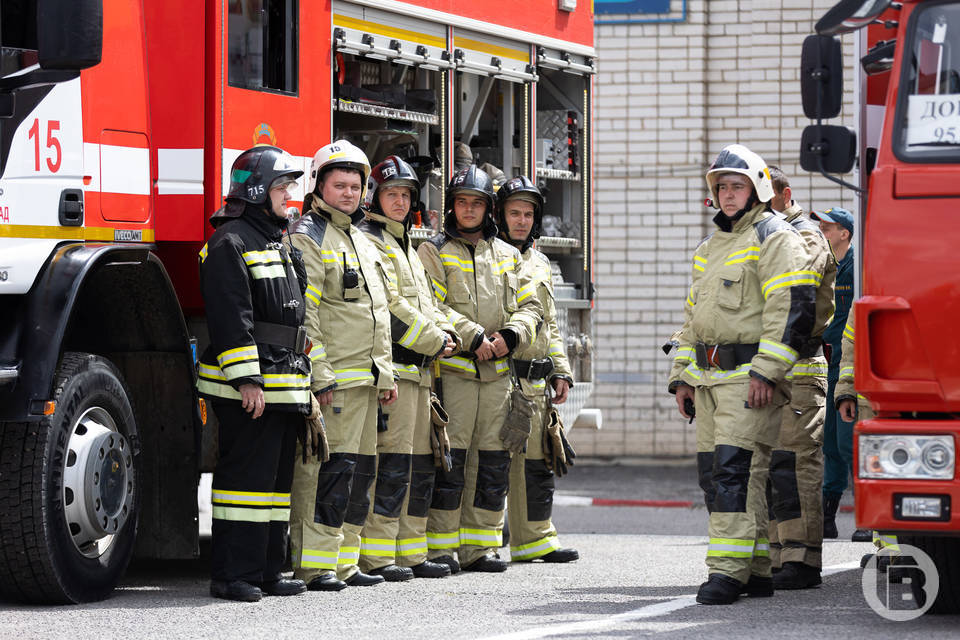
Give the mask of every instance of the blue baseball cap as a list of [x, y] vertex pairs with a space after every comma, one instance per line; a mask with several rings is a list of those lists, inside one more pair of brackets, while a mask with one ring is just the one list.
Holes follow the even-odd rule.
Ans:
[[817, 220], [825, 222], [838, 224], [847, 230], [852, 236], [854, 232], [854, 222], [852, 213], [842, 208], [832, 208], [822, 212], [811, 211], [810, 215], [811, 219]]

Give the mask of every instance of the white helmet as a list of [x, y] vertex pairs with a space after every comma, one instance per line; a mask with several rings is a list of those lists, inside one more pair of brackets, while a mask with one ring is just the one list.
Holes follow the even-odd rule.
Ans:
[[706, 174], [705, 179], [716, 206], [720, 206], [716, 183], [720, 175], [727, 173], [739, 173], [750, 179], [753, 184], [759, 201], [768, 202], [773, 198], [774, 192], [771, 177], [766, 163], [760, 156], [741, 144], [733, 144], [723, 148]]
[[321, 176], [328, 170], [339, 167], [359, 170], [362, 175], [362, 187], [361, 202], [363, 202], [371, 169], [369, 161], [365, 153], [350, 142], [341, 139], [324, 146], [317, 150], [312, 160], [307, 183], [307, 193], [313, 193]]

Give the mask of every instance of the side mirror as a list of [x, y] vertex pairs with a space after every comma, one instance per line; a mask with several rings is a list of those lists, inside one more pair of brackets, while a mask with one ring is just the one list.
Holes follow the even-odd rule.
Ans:
[[800, 161], [801, 166], [805, 171], [812, 172], [844, 174], [852, 170], [856, 156], [856, 134], [853, 129], [844, 126], [826, 125], [809, 125], [803, 130], [801, 142]]
[[37, 33], [39, 65], [41, 69], [71, 71], [77, 71], [94, 66], [101, 61], [103, 33], [103, 13], [102, 0], [37, 0]]
[[833, 118], [840, 114], [843, 95], [843, 66], [841, 44], [838, 38], [828, 36], [810, 35], [804, 39], [801, 55], [801, 91], [803, 110], [807, 118], [819, 120]]
[[832, 8], [817, 22], [815, 29], [818, 34], [830, 36], [853, 32], [868, 25], [891, 5], [891, 0], [841, 0]]
[[861, 65], [866, 75], [875, 75], [889, 71], [893, 65], [896, 46], [896, 41], [892, 39], [878, 42], [861, 58]]

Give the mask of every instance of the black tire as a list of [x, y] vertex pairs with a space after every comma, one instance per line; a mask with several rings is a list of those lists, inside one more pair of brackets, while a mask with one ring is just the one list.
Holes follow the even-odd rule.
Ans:
[[[939, 614], [960, 614], [960, 538], [932, 536], [898, 536], [898, 543], [914, 546], [922, 550], [934, 561], [939, 577], [939, 587], [937, 597], [928, 613]], [[912, 580], [911, 585], [912, 594], [920, 607], [924, 605], [925, 596], [920, 580]]]
[[0, 591], [7, 599], [40, 604], [66, 604], [101, 600], [109, 595], [122, 576], [133, 553], [139, 508], [138, 457], [134, 450], [136, 427], [128, 392], [117, 368], [103, 357], [80, 353], [65, 353], [54, 383], [55, 412], [38, 422], [1, 424], [0, 429]]

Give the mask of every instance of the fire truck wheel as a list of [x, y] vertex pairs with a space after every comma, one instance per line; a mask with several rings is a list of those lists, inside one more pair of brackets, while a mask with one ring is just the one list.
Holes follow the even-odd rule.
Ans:
[[[933, 536], [898, 536], [898, 543], [914, 546], [925, 552], [933, 561], [938, 573], [939, 587], [936, 599], [927, 613], [940, 614], [960, 614], [960, 538]], [[926, 594], [923, 589], [924, 580], [917, 579], [911, 581], [911, 591], [918, 606], [923, 606]]]
[[133, 551], [139, 506], [138, 459], [130, 439], [137, 431], [127, 389], [117, 368], [105, 358], [85, 353], [65, 353], [58, 371], [54, 390], [55, 410], [38, 422], [0, 425], [0, 553], [0, 592], [9, 599], [35, 603], [75, 603], [99, 600], [108, 596], [124, 573]]

